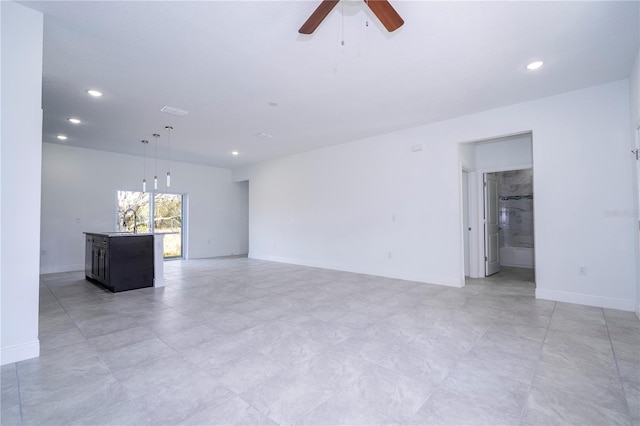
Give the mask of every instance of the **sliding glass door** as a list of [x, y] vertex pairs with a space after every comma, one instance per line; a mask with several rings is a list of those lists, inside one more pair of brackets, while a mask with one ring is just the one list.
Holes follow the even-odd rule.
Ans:
[[179, 258], [183, 256], [182, 249], [182, 236], [183, 196], [179, 194], [154, 193], [154, 211], [153, 220], [155, 233], [160, 233], [164, 234], [164, 258]]
[[118, 230], [125, 232], [148, 232], [165, 234], [164, 239], [164, 248], [163, 252], [164, 258], [183, 258], [183, 194], [156, 193], [129, 191], [118, 191], [117, 216]]

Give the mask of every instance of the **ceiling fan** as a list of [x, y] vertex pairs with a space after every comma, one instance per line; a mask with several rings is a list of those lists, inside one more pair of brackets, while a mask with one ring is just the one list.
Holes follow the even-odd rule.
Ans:
[[[404, 24], [403, 20], [387, 0], [364, 0], [365, 2], [380, 21], [389, 32], [394, 31]], [[312, 34], [315, 30], [334, 8], [340, 0], [323, 0], [317, 8], [300, 28], [298, 33], [305, 34]]]

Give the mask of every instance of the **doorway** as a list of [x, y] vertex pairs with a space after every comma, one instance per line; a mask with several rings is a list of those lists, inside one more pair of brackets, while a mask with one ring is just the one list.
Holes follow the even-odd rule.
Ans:
[[525, 273], [535, 273], [534, 239], [533, 178], [534, 174], [532, 150], [533, 137], [531, 132], [478, 141], [459, 144], [459, 154], [461, 173], [462, 240], [464, 263], [464, 277], [479, 278], [496, 275], [505, 268], [520, 268]]
[[534, 269], [534, 250], [533, 179], [533, 168], [522, 169], [488, 173], [484, 173], [485, 249], [485, 276], [490, 276], [500, 271], [502, 267]]

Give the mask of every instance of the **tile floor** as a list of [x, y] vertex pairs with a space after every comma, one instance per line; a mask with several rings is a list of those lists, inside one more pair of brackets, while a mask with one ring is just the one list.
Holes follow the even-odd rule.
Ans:
[[42, 275], [40, 299], [40, 357], [1, 367], [1, 425], [111, 424], [116, 425], [294, 424], [299, 425], [453, 424], [457, 425], [640, 424], [640, 323], [633, 313], [535, 299], [530, 271], [509, 269], [490, 279], [471, 280], [461, 289], [239, 258], [166, 262], [166, 288], [146, 289], [113, 294], [85, 280], [82, 272]]

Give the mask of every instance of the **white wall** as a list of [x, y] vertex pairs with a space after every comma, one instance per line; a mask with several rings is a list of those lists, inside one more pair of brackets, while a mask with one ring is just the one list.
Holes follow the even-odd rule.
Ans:
[[524, 134], [492, 141], [471, 144], [475, 149], [475, 169], [481, 172], [486, 172], [510, 170], [526, 167], [531, 167], [532, 163], [532, 134]]
[[[463, 263], [459, 156], [458, 143], [532, 131], [535, 170], [536, 264], [537, 297], [633, 311], [635, 296], [634, 220], [627, 217], [610, 217], [608, 211], [633, 208], [631, 171], [628, 166], [629, 126], [628, 80], [600, 86], [418, 127], [342, 145], [280, 159], [237, 171], [236, 179], [250, 177], [250, 257], [259, 258], [458, 286], [462, 284]], [[410, 145], [424, 143], [424, 151], [411, 153]], [[577, 275], [580, 264], [587, 268], [587, 276]]]
[[[126, 155], [54, 144], [43, 143], [42, 177], [41, 249], [47, 253], [40, 256], [40, 269], [42, 273], [76, 270], [84, 270], [84, 244], [83, 231], [112, 231], [116, 229], [116, 194], [118, 190], [141, 190], [143, 167], [143, 157]], [[248, 253], [248, 183], [232, 183], [230, 170], [176, 162], [172, 162], [172, 185], [169, 191], [161, 185], [160, 190], [176, 193], [186, 193], [188, 197], [188, 258], [199, 258]], [[152, 172], [148, 170], [147, 182], [152, 182]]]
[[43, 35], [43, 16], [39, 13], [12, 2], [2, 1], [0, 5], [1, 25], [1, 153], [1, 216], [0, 304], [1, 308], [0, 363], [5, 364], [39, 356], [38, 323], [39, 289], [38, 263], [39, 259], [40, 197], [41, 133], [42, 121], [41, 98]]
[[[635, 143], [634, 138], [639, 137], [638, 129], [640, 129], [640, 51], [639, 51], [630, 75], [630, 108], [631, 138], [631, 143], [632, 149], [635, 149]], [[636, 314], [640, 319], [640, 234], [637, 228], [635, 233], [636, 239], [636, 303], [635, 310]], [[640, 223], [640, 183], [636, 177], [634, 190], [635, 200], [635, 219]], [[637, 162], [632, 162], [634, 171], [637, 166]]]

